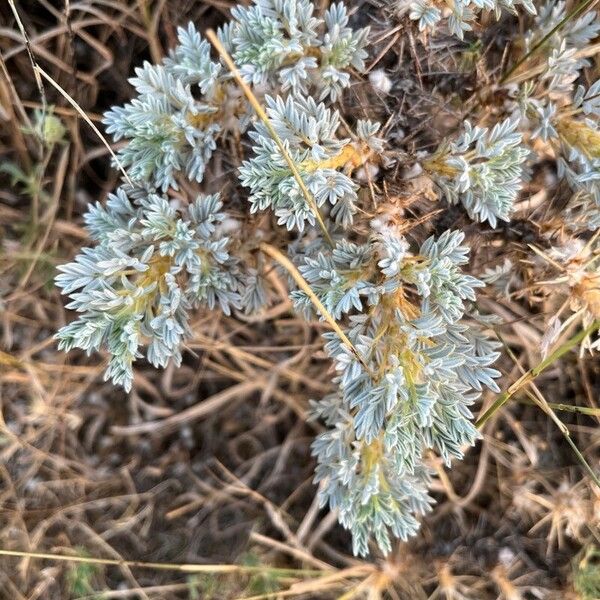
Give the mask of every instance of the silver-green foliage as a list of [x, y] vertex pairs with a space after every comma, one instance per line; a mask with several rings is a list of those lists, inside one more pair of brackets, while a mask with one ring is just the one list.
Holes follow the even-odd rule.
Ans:
[[522, 86], [518, 93], [519, 113], [533, 124], [532, 138], [540, 138], [554, 147], [557, 157], [556, 161], [558, 177], [565, 179], [574, 191], [578, 203], [590, 229], [597, 229], [600, 224], [600, 79], [588, 88], [579, 85], [572, 96], [570, 106], [560, 107], [546, 96], [538, 97], [532, 95], [533, 85], [528, 83]]
[[250, 7], [237, 6], [232, 9], [232, 21], [221, 31], [221, 37], [230, 49], [236, 64], [247, 81], [256, 85], [268, 83], [271, 87], [280, 85], [282, 90], [306, 93], [308, 89], [316, 87], [321, 99], [330, 98], [334, 101], [350, 82], [349, 68], [362, 70], [367, 53], [364, 49], [367, 41], [368, 29], [354, 30], [348, 27], [348, 15], [343, 3], [333, 3], [325, 13], [323, 19], [314, 16], [314, 5], [307, 0], [256, 0]]
[[[256, 310], [266, 302], [262, 278], [252, 260], [241, 273], [240, 260], [229, 255], [229, 240], [218, 223], [231, 220], [217, 196], [201, 197], [187, 207], [179, 207], [157, 191], [178, 190], [180, 181], [200, 182], [218, 141], [230, 130], [243, 131], [249, 121], [249, 107], [235, 87], [229, 72], [211, 58], [211, 47], [191, 24], [178, 30], [179, 43], [158, 66], [145, 62], [130, 81], [137, 95], [129, 104], [112, 108], [104, 117], [107, 132], [117, 141], [126, 141], [117, 154], [119, 163], [125, 170], [134, 187], [120, 188], [104, 206], [91, 206], [85, 220], [96, 245], [82, 250], [73, 263], [62, 267], [56, 283], [72, 298], [68, 307], [82, 313], [80, 318], [59, 331], [60, 347], [67, 350], [76, 346], [90, 352], [106, 346], [111, 357], [106, 375], [129, 390], [132, 380], [132, 364], [146, 345], [149, 362], [163, 367], [170, 358], [179, 364], [181, 343], [191, 334], [187, 324], [187, 310], [204, 302], [210, 309], [218, 305], [227, 315], [232, 307]], [[219, 32], [249, 82], [275, 94], [268, 109], [276, 127], [290, 148], [299, 141], [294, 132], [307, 136], [309, 152], [292, 150], [295, 156], [317, 161], [336, 155], [345, 141], [333, 141], [340, 117], [311, 99], [284, 100], [277, 95], [317, 89], [322, 98], [335, 99], [351, 79], [347, 69], [363, 67], [368, 29], [350, 30], [345, 6], [333, 3], [321, 19], [313, 16], [314, 6], [306, 0], [256, 0], [252, 6], [234, 8], [231, 21]], [[332, 215], [338, 222], [349, 223], [355, 210], [356, 186], [345, 174], [311, 165], [312, 185], [320, 205], [327, 200], [332, 206]], [[285, 221], [300, 227], [308, 216], [304, 200], [294, 196], [294, 179], [282, 177], [282, 192], [287, 184], [292, 199]], [[369, 137], [369, 143], [377, 145], [376, 126], [364, 121], [357, 126], [357, 136]], [[265, 180], [257, 197], [271, 196], [266, 205], [281, 204]], [[256, 127], [255, 140], [265, 144], [264, 132]], [[254, 171], [259, 170], [260, 157], [254, 157]]]
[[[531, 27], [528, 28], [525, 37], [527, 51], [540, 40], [545, 39], [544, 50], [547, 69], [540, 77], [541, 81], [549, 82], [550, 91], [554, 93], [572, 88], [573, 83], [577, 78], [581, 69], [591, 64], [589, 60], [577, 54], [591, 43], [600, 34], [600, 20], [598, 20], [596, 11], [589, 11], [577, 18], [567, 19], [567, 4], [562, 0], [549, 0], [542, 6]], [[562, 22], [562, 27], [556, 28]]]
[[563, 121], [563, 126], [559, 128], [559, 138], [563, 156], [558, 159], [557, 163], [559, 176], [564, 176], [571, 187], [576, 193], [576, 200], [581, 204], [583, 213], [589, 229], [595, 230], [600, 228], [600, 79], [587, 89], [579, 85], [574, 95], [572, 106], [582, 118], [577, 121]]
[[[338, 113], [327, 108], [323, 103], [317, 104], [312, 98], [295, 95], [286, 99], [266, 97], [267, 113], [272, 126], [284, 144], [287, 153], [294, 163], [303, 181], [320, 208], [326, 205], [331, 217], [338, 226], [346, 227], [351, 226], [356, 209], [358, 185], [343, 171], [344, 163], [336, 160], [347, 148], [359, 157], [359, 153], [348, 139], [338, 139], [337, 132], [340, 122]], [[240, 182], [252, 191], [249, 197], [252, 212], [272, 208], [278, 218], [278, 223], [292, 229], [303, 231], [306, 223], [315, 225], [315, 215], [280, 149], [264, 124], [258, 121], [250, 135], [255, 144], [253, 157], [241, 165], [240, 172]], [[382, 141], [375, 136], [380, 126], [367, 121], [359, 121], [356, 130], [356, 139], [365, 143], [362, 151], [367, 152], [369, 147], [381, 149]]]
[[109, 196], [106, 206], [92, 205], [85, 217], [87, 228], [97, 245], [83, 249], [73, 262], [62, 266], [55, 282], [72, 301], [66, 307], [81, 313], [79, 318], [58, 331], [59, 348], [67, 350], [77, 347], [89, 353], [105, 346], [111, 356], [105, 377], [129, 390], [133, 381], [132, 362], [142, 356], [141, 347], [147, 346], [146, 357], [152, 365], [164, 367], [170, 359], [179, 364], [181, 360], [181, 345], [191, 334], [188, 324], [189, 310], [202, 304], [212, 308], [217, 306], [228, 315], [232, 308], [240, 308], [242, 296], [245, 292], [245, 277], [240, 270], [237, 260], [229, 254], [230, 238], [219, 231], [219, 225], [226, 217], [218, 195], [200, 196], [186, 208], [179, 208], [164, 196], [121, 188]]
[[518, 119], [507, 119], [500, 123], [496, 124], [491, 131], [486, 128], [471, 125], [468, 121], [463, 122], [464, 131], [456, 140], [443, 144], [430, 161], [426, 161], [425, 165], [430, 165], [430, 172], [448, 201], [453, 204], [462, 203], [472, 219], [482, 222], [488, 221], [492, 227], [496, 226], [498, 220], [509, 221], [515, 199], [522, 186], [523, 165], [529, 154], [528, 149], [521, 145], [522, 135], [517, 131]]
[[[454, 0], [442, 3], [431, 0], [413, 0], [408, 3], [409, 17], [418, 22], [420, 30], [431, 30], [439, 28], [446, 29], [449, 34], [456, 36], [462, 40], [466, 31], [471, 32], [476, 19], [483, 12], [493, 12], [498, 20], [503, 12], [517, 14], [517, 7], [522, 6], [529, 14], [536, 14], [536, 8], [531, 0]], [[400, 11], [404, 12], [407, 7], [405, 2], [398, 2]]]
[[[178, 188], [177, 178], [182, 176], [189, 180], [199, 182], [203, 179], [206, 165], [215, 149], [217, 137], [231, 126], [243, 131], [247, 119], [239, 119], [245, 107], [236, 107], [236, 94], [231, 99], [231, 75], [218, 63], [211, 60], [209, 45], [190, 22], [187, 28], [178, 28], [179, 44], [160, 65], [144, 64], [130, 81], [138, 96], [125, 106], [112, 108], [104, 117], [107, 132], [113, 135], [115, 141], [128, 140], [118, 153], [118, 158], [132, 180], [160, 188], [164, 191], [170, 187]], [[349, 69], [360, 69], [364, 67], [368, 29], [353, 30], [348, 27], [348, 16], [344, 4], [332, 4], [322, 19], [313, 16], [314, 6], [307, 0], [257, 0], [249, 7], [235, 7], [232, 11], [232, 20], [219, 31], [219, 35], [232, 54], [244, 77], [254, 85], [265, 86], [273, 92], [304, 92], [316, 90], [320, 97], [335, 100], [350, 81]]]
[[[497, 372], [489, 366], [497, 358], [496, 344], [488, 339], [471, 306], [481, 282], [462, 271], [469, 258], [461, 232], [446, 232], [438, 239], [430, 238], [413, 255], [406, 240], [391, 225], [368, 231], [350, 228], [361, 209], [355, 172], [384, 150], [377, 123], [365, 121], [341, 125], [339, 114], [328, 106], [350, 82], [350, 70], [363, 68], [367, 30], [351, 31], [344, 6], [334, 3], [320, 20], [307, 0], [256, 0], [252, 6], [232, 9], [232, 20], [219, 33], [247, 81], [265, 95], [268, 117], [337, 242], [332, 249], [314, 226], [316, 218], [280, 149], [263, 123], [256, 123], [249, 135], [253, 143], [252, 155], [240, 168], [240, 184], [250, 189], [250, 211], [272, 209], [281, 224], [299, 233], [288, 249], [301, 272], [329, 312], [340, 322], [361, 360], [334, 333], [326, 334], [326, 349], [336, 367], [335, 392], [313, 405], [313, 415], [322, 419], [328, 427], [314, 442], [321, 502], [339, 510], [340, 522], [352, 532], [356, 554], [366, 554], [371, 537], [388, 553], [393, 537], [405, 539], [418, 529], [418, 516], [428, 511], [433, 502], [427, 492], [431, 474], [423, 455], [430, 448], [448, 463], [478, 438], [469, 407], [486, 387], [496, 391]], [[115, 107], [104, 117], [108, 132], [125, 143], [118, 156], [134, 185], [119, 188], [104, 205], [91, 206], [85, 218], [94, 245], [83, 249], [72, 263], [62, 266], [56, 281], [80, 317], [57, 332], [60, 349], [80, 348], [89, 353], [105, 348], [111, 357], [105, 376], [129, 391], [133, 382], [132, 362], [144, 355], [152, 365], [180, 364], [182, 345], [190, 336], [189, 313], [196, 306], [253, 312], [267, 303], [256, 247], [216, 195], [201, 195], [186, 204], [186, 190], [174, 194], [179, 182], [201, 182], [213, 151], [228, 130], [244, 131], [250, 112], [225, 69], [210, 58], [210, 48], [192, 25], [179, 31], [179, 44], [160, 65], [145, 64], [132, 80], [138, 96], [124, 107]], [[432, 159], [443, 167], [438, 182], [452, 203], [461, 200], [473, 217], [495, 224], [497, 219], [507, 219], [519, 185], [524, 154], [511, 121], [489, 131], [466, 124], [465, 133]], [[312, 304], [304, 292], [290, 293], [297, 310], [312, 314]]]
[[[471, 421], [469, 406], [478, 399], [484, 386], [499, 392], [494, 380], [500, 373], [489, 366], [498, 358], [497, 343], [488, 339], [474, 320], [466, 320], [476, 290], [484, 284], [461, 270], [468, 261], [468, 248], [461, 245], [465, 235], [458, 231], [444, 233], [439, 239], [429, 238], [413, 256], [407, 241], [391, 229], [386, 229], [363, 246], [340, 240], [332, 251], [320, 251], [313, 257], [305, 257], [299, 269], [328, 310], [338, 318], [349, 315], [346, 333], [362, 359], [362, 364], [334, 333], [324, 335], [329, 340], [325, 348], [336, 364], [338, 391], [313, 404], [313, 413], [325, 421], [329, 429], [315, 440], [312, 449], [318, 460], [316, 481], [321, 482], [320, 501], [339, 511], [340, 522], [352, 532], [354, 553], [367, 554], [369, 538], [374, 538], [385, 554], [391, 549], [391, 537], [406, 539], [418, 529], [417, 516], [428, 511], [433, 501], [426, 492], [431, 473], [423, 460], [426, 449], [435, 450], [448, 465], [453, 458], [462, 458], [464, 446], [472, 445], [479, 435]], [[291, 293], [298, 309], [310, 310], [310, 300], [302, 291]]]
[[[170, 187], [178, 189], [176, 175], [181, 172], [189, 180], [201, 182], [203, 178], [205, 167], [215, 148], [215, 137], [220, 130], [220, 125], [209, 118], [218, 110], [215, 100], [217, 89], [217, 79], [221, 71], [220, 65], [210, 60], [210, 45], [200, 36], [191, 22], [187, 29], [179, 28], [179, 45], [161, 65], [153, 65], [147, 62], [140, 68], [136, 68], [136, 77], [129, 79], [138, 96], [125, 106], [112, 108], [104, 117], [107, 132], [113, 135], [115, 142], [126, 138], [127, 144], [118, 152], [118, 158], [132, 180], [152, 184], [164, 191]], [[201, 99], [196, 99], [194, 87], [201, 92]]]
[[[600, 33], [600, 23], [596, 11], [590, 11], [575, 19], [567, 19], [566, 5], [563, 1], [550, 0], [543, 7], [526, 39], [528, 48], [545, 37], [543, 70], [534, 78], [530, 78], [513, 91], [517, 104], [516, 114], [525, 122], [532, 125], [532, 139], [540, 138], [552, 146], [557, 157], [556, 163], [558, 176], [565, 179], [574, 191], [574, 203], [589, 229], [600, 228], [600, 100], [600, 79], [588, 87], [575, 84], [584, 67], [590, 67], [592, 62], [582, 54]], [[564, 22], [564, 27], [555, 29], [556, 24]]]

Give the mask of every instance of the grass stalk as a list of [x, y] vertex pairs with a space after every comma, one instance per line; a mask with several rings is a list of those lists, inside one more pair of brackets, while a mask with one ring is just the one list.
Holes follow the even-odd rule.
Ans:
[[251, 89], [241, 76], [233, 60], [216, 35], [211, 29], [205, 31], [205, 35], [217, 51], [225, 63], [234, 78], [258, 116], [266, 127], [288, 165], [302, 192], [322, 231], [323, 235], [330, 246], [334, 245], [331, 237], [323, 220], [315, 200], [302, 178], [297, 167], [271, 123], [268, 116]]
[[184, 572], [185, 573], [203, 573], [220, 574], [237, 573], [241, 574], [252, 573], [267, 573], [281, 577], [313, 577], [322, 575], [323, 571], [315, 569], [303, 569], [281, 568], [265, 566], [251, 566], [231, 564], [185, 564], [146, 562], [90, 557], [86, 556], [10, 550], [0, 549], [0, 556], [5, 556], [78, 563], [83, 563], [108, 566], [131, 567], [155, 570]]
[[369, 368], [352, 343], [337, 323], [335, 319], [322, 303], [298, 270], [292, 262], [275, 247], [266, 243], [261, 243], [260, 249], [277, 262], [287, 271], [301, 290], [308, 295], [310, 299], [317, 311], [327, 322], [365, 369], [369, 373]]
[[476, 422], [476, 428], [481, 429], [508, 401], [515, 394], [537, 378], [540, 374], [555, 362], [575, 347], [584, 339], [589, 335], [600, 328], [600, 318], [584, 329], [583, 329], [561, 345], [553, 352], [536, 366], [526, 372], [503, 393], [493, 403]]

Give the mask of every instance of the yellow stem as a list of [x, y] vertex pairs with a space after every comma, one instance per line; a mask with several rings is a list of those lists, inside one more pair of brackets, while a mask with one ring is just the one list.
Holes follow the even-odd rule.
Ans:
[[330, 325], [338, 336], [369, 374], [370, 369], [349, 339], [337, 323], [334, 318], [325, 307], [298, 270], [292, 262], [276, 248], [266, 243], [260, 243], [260, 250], [275, 260], [286, 269], [301, 290], [308, 296], [318, 312]]
[[269, 132], [287, 163], [319, 225], [327, 242], [332, 246], [334, 245], [330, 235], [320, 214], [317, 204], [302, 178], [294, 162], [287, 151], [282, 141], [273, 127], [265, 111], [251, 89], [241, 76], [235, 64], [230, 56], [213, 31], [210, 29], [205, 32], [206, 36], [216, 49], [257, 114]]

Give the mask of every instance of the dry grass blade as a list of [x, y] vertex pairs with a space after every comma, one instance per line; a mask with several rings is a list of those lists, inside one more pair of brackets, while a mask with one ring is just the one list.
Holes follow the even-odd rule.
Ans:
[[109, 143], [97, 127], [78, 104], [55, 80], [38, 65], [35, 65], [35, 71], [41, 75], [45, 79], [65, 98], [95, 133], [111, 155], [122, 174], [126, 182], [133, 187], [134, 185]]
[[[560, 346], [545, 360], [536, 367], [527, 372], [522, 368], [511, 349], [503, 342], [508, 354], [522, 374], [521, 378], [514, 384], [515, 388], [511, 391], [511, 387], [507, 392], [511, 392], [509, 397], [521, 390], [526, 386], [531, 386], [532, 391], [524, 390], [530, 401], [548, 415], [555, 424], [569, 445], [579, 461], [596, 485], [600, 487], [600, 479], [583, 455], [571, 437], [570, 431], [563, 422], [559, 419], [554, 410], [568, 410], [590, 415], [598, 414], [597, 410], [581, 407], [560, 405], [548, 402], [535, 384], [534, 379], [553, 363], [591, 334], [600, 328], [600, 319], [568, 340]], [[503, 394], [499, 399], [504, 399], [506, 394]], [[479, 419], [475, 425], [479, 426]], [[487, 411], [482, 418], [486, 417]]]
[[597, 320], [588, 327], [582, 330], [565, 342], [536, 366], [526, 372], [505, 391], [495, 401], [476, 422], [476, 427], [480, 429], [507, 403], [510, 398], [530, 383], [547, 368], [579, 344], [583, 340], [591, 334], [600, 328], [600, 320]]
[[[583, 415], [591, 416], [600, 417], [600, 408], [595, 408], [562, 403], [547, 402], [548, 406], [557, 411], [573, 413], [579, 413]], [[524, 398], [521, 402], [531, 405], [537, 405], [537, 403], [530, 399]]]
[[214, 32], [209, 29], [204, 33], [218, 52], [255, 111], [268, 130], [288, 165], [316, 219], [323, 234], [330, 246], [334, 245], [330, 235], [319, 211], [318, 207], [314, 198], [304, 182], [293, 160], [290, 156], [282, 141], [273, 127], [266, 113], [253, 92], [241, 76], [234, 62]]
[[308, 296], [318, 312], [329, 324], [338, 336], [364, 368], [367, 372], [371, 371], [352, 343], [337, 323], [334, 318], [324, 306], [297, 269], [290, 260], [277, 249], [269, 244], [262, 243], [259, 248], [266, 254], [277, 261], [292, 277], [301, 290]]
[[260, 380], [246, 381], [229, 387], [224, 391], [204, 400], [198, 404], [164, 419], [159, 421], [152, 421], [136, 425], [124, 426], [112, 426], [112, 432], [117, 435], [137, 435], [147, 433], [161, 433], [165, 434], [171, 432], [184, 425], [211, 414], [220, 409], [233, 399], [246, 396], [259, 389], [264, 386], [264, 382]]
[[39, 66], [33, 54], [29, 37], [15, 5], [14, 0], [8, 0], [9, 5], [25, 42], [25, 46], [30, 60], [39, 94], [42, 102], [43, 109], [43, 114], [45, 114], [47, 110], [47, 100], [45, 90], [38, 70]]
[[261, 573], [267, 571], [282, 576], [312, 577], [321, 576], [323, 572], [319, 570], [301, 569], [291, 569], [262, 566], [252, 566], [229, 564], [179, 564], [133, 561], [82, 556], [8, 550], [0, 549], [0, 556], [8, 556], [35, 559], [81, 563], [112, 566], [126, 566], [130, 568], [139, 568], [143, 569], [176, 571], [186, 573], [211, 573], [215, 574], [240, 573]]

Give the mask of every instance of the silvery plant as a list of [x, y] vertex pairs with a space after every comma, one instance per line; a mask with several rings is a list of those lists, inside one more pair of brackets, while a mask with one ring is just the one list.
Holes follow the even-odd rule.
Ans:
[[[58, 335], [62, 349], [78, 347], [90, 352], [104, 346], [112, 356], [106, 376], [129, 389], [132, 379], [131, 363], [139, 356], [142, 339], [148, 347], [147, 359], [163, 367], [170, 357], [179, 362], [181, 341], [189, 334], [186, 314], [191, 306], [205, 302], [210, 309], [217, 304], [225, 311], [238, 306], [240, 296], [251, 300], [243, 306], [258, 309], [265, 294], [259, 274], [250, 267], [240, 280], [237, 260], [228, 255], [228, 238], [219, 234], [223, 229], [195, 223], [201, 206], [177, 207], [166, 192], [179, 189], [182, 181], [200, 183], [218, 142], [235, 129], [239, 133], [248, 125], [250, 110], [225, 67], [210, 58], [210, 45], [191, 24], [179, 30], [179, 44], [160, 65], [144, 64], [130, 81], [138, 95], [127, 105], [110, 109], [103, 120], [115, 141], [126, 141], [117, 154], [118, 164], [125, 169], [131, 184], [111, 196], [105, 207], [91, 207], [85, 219], [96, 247], [84, 249], [72, 264], [64, 266], [56, 282], [73, 300], [68, 306], [81, 313], [80, 320], [63, 328]], [[307, 1], [259, 0], [252, 7], [233, 10], [233, 20], [218, 32], [249, 82], [273, 93], [275, 106], [282, 106], [282, 95], [309, 89], [331, 100], [350, 83], [349, 68], [363, 68], [368, 30], [350, 30], [345, 6], [333, 3], [322, 19], [313, 16], [314, 6]], [[338, 219], [347, 222], [351, 217], [356, 187], [348, 177], [326, 168], [314, 146], [315, 177], [337, 176], [328, 202], [335, 205], [334, 196], [342, 198], [337, 207]], [[303, 100], [317, 111], [308, 122], [312, 128], [322, 118], [327, 119], [321, 134], [336, 133], [339, 116], [311, 100]], [[209, 205], [217, 206], [210, 222], [232, 220], [213, 196]], [[163, 329], [158, 318], [174, 306], [178, 307]], [[357, 126], [358, 134], [375, 139], [368, 123]], [[346, 142], [342, 141], [327, 146], [331, 157]], [[295, 70], [300, 55], [307, 57], [302, 70]], [[175, 289], [172, 304], [165, 299]], [[302, 223], [300, 215], [288, 218]], [[319, 133], [310, 131], [308, 140]], [[98, 223], [107, 223], [104, 231]]]
[[[322, 418], [330, 428], [312, 444], [318, 463], [316, 480], [321, 483], [320, 501], [339, 511], [340, 522], [352, 532], [354, 553], [367, 554], [369, 539], [374, 538], [383, 552], [389, 552], [392, 538], [406, 539], [418, 529], [417, 515], [425, 514], [433, 502], [426, 492], [431, 472], [422, 460], [427, 448], [437, 451], [447, 463], [478, 438], [468, 407], [478, 398], [484, 386], [498, 392], [494, 379], [500, 373], [489, 366], [497, 359], [496, 343], [487, 338], [469, 305], [475, 300], [475, 289], [484, 284], [460, 270], [468, 261], [468, 249], [461, 244], [465, 236], [459, 232], [447, 232], [438, 239], [429, 238], [415, 255], [410, 252], [408, 243], [393, 227], [385, 225], [362, 244], [348, 242], [340, 232], [332, 248], [321, 240], [307, 242], [304, 252], [295, 247], [295, 259], [300, 272], [329, 313], [346, 325], [345, 331], [358, 356], [334, 334], [327, 334], [326, 349], [337, 367], [337, 392], [313, 404], [313, 415]], [[334, 217], [341, 201], [355, 205], [357, 186], [346, 173], [384, 148], [375, 123], [359, 122], [353, 141], [336, 139], [337, 116], [311, 100], [288, 98], [287, 102], [268, 101], [270, 119], [277, 133], [286, 143], [309, 190], [315, 175], [325, 178], [314, 187], [316, 204], [328, 207]], [[252, 208], [271, 208], [287, 228], [303, 231], [306, 224], [314, 227], [314, 218], [288, 168], [263, 124], [258, 123], [249, 136], [255, 141], [254, 155], [243, 164], [241, 181], [251, 189]], [[296, 308], [310, 316], [313, 305], [309, 296], [299, 289], [291, 294]], [[333, 219], [340, 231], [352, 223]]]
[[252, 275], [241, 272], [237, 259], [229, 254], [231, 239], [218, 228], [226, 217], [219, 195], [199, 196], [185, 208], [178, 208], [163, 195], [122, 187], [109, 196], [106, 206], [95, 205], [90, 207], [85, 219], [90, 236], [96, 243], [95, 247], [84, 248], [72, 263], [61, 266], [55, 283], [72, 299], [67, 307], [81, 314], [79, 319], [63, 327], [57, 335], [60, 349], [68, 350], [76, 346], [89, 353], [106, 347], [111, 357], [105, 376], [127, 390], [131, 389], [133, 378], [132, 362], [142, 356], [141, 349], [146, 344], [146, 359], [155, 366], [165, 367], [171, 359], [179, 366], [182, 342], [192, 334], [188, 324], [190, 310], [202, 304], [230, 314], [232, 308], [240, 309], [243, 294], [249, 294], [244, 281]]
[[334, 3], [326, 10], [322, 19], [314, 16], [314, 5], [307, 0], [257, 0], [250, 7], [237, 6], [232, 9], [232, 21], [220, 30], [221, 39], [229, 50], [236, 64], [247, 81], [255, 85], [267, 84], [279, 86], [282, 91], [306, 92], [312, 88], [321, 100], [328, 98], [334, 101], [350, 83], [350, 68], [362, 70], [367, 53], [364, 49], [367, 42], [368, 28], [355, 31], [348, 27], [348, 13], [343, 3]]
[[[108, 111], [104, 119], [107, 131], [117, 141], [124, 139], [128, 142], [119, 152], [118, 158], [132, 180], [145, 183], [150, 182], [164, 191], [170, 187], [177, 189], [177, 177], [197, 182], [203, 181], [205, 167], [216, 147], [217, 140], [232, 129], [244, 129], [248, 111], [231, 79], [220, 64], [211, 60], [209, 43], [201, 37], [191, 22], [188, 27], [179, 29], [179, 44], [160, 65], [145, 64], [136, 70], [136, 76], [130, 80], [138, 96], [130, 103]], [[232, 55], [245, 79], [256, 86], [267, 86], [278, 92], [300, 92], [313, 91], [321, 98], [334, 100], [350, 82], [349, 68], [361, 70], [365, 64], [368, 29], [354, 31], [348, 27], [348, 14], [343, 4], [332, 4], [322, 19], [313, 16], [314, 6], [306, 0], [259, 0], [249, 8], [238, 6], [232, 12], [233, 19], [219, 31], [219, 36]]]
[[[133, 386], [133, 362], [143, 356], [156, 367], [181, 361], [182, 346], [191, 335], [190, 314], [199, 305], [224, 312], [261, 310], [267, 302], [266, 285], [258, 267], [259, 246], [218, 194], [189, 197], [189, 190], [202, 181], [213, 152], [232, 134], [247, 133], [253, 147], [238, 171], [241, 189], [247, 188], [248, 212], [269, 210], [288, 231], [288, 253], [309, 286], [345, 334], [327, 333], [325, 347], [335, 366], [334, 392], [312, 404], [312, 414], [327, 425], [313, 444], [321, 502], [338, 511], [340, 522], [352, 532], [354, 553], [365, 555], [373, 539], [386, 554], [395, 538], [406, 539], [418, 529], [418, 517], [431, 509], [429, 451], [437, 452], [448, 465], [479, 437], [469, 409], [486, 387], [495, 391], [497, 344], [487, 335], [489, 321], [472, 308], [482, 282], [463, 272], [469, 252], [462, 233], [453, 231], [412, 248], [393, 222], [365, 223], [358, 172], [379, 163], [385, 151], [378, 124], [365, 120], [346, 125], [331, 105], [351, 82], [351, 72], [364, 66], [367, 30], [352, 31], [344, 6], [333, 3], [322, 20], [314, 15], [314, 6], [305, 0], [258, 0], [251, 6], [232, 9], [232, 19], [218, 34], [249, 84], [265, 104], [270, 123], [298, 173], [294, 173], [264, 123], [257, 121], [226, 67], [211, 57], [209, 46], [192, 25], [179, 30], [179, 44], [160, 65], [145, 64], [131, 81], [138, 95], [127, 105], [109, 110], [104, 122], [116, 141], [124, 141], [117, 158], [130, 179], [102, 204], [91, 205], [84, 219], [94, 245], [83, 249], [73, 262], [62, 266], [56, 281], [79, 316], [56, 334], [62, 349], [106, 350], [110, 357], [106, 378], [128, 390]], [[506, 122], [489, 131], [466, 125], [464, 135], [435, 156], [441, 175], [439, 183], [452, 202], [459, 198], [475, 218], [492, 223], [508, 217], [523, 159], [513, 122]], [[296, 309], [314, 319], [313, 298], [299, 289], [290, 293]]]
[[[448, 465], [479, 438], [469, 407], [477, 400], [485, 387], [499, 392], [494, 380], [500, 373], [490, 366], [498, 357], [497, 342], [488, 339], [471, 305], [482, 282], [461, 271], [468, 260], [468, 248], [462, 245], [464, 233], [449, 230], [437, 239], [430, 237], [413, 254], [407, 241], [393, 227], [385, 227], [361, 245], [340, 240], [332, 250], [305, 257], [299, 269], [328, 310], [338, 318], [345, 317], [346, 333], [362, 360], [358, 359], [335, 334], [327, 334], [326, 350], [335, 363], [337, 390], [313, 405], [313, 414], [323, 419], [329, 428], [313, 442], [313, 452], [318, 460], [316, 479], [320, 484], [320, 501], [339, 511], [340, 522], [352, 532], [354, 553], [366, 555], [372, 537], [385, 554], [391, 549], [391, 538], [406, 539], [417, 531], [419, 523], [416, 517], [429, 511], [433, 502], [427, 491], [432, 471], [423, 458], [428, 448], [438, 453]], [[291, 295], [298, 309], [310, 310], [310, 301], [302, 291], [295, 291]]]
[[[283, 99], [266, 98], [269, 119], [277, 134], [285, 144], [286, 151], [294, 162], [306, 186], [313, 196], [318, 207], [325, 207], [334, 223], [343, 228], [350, 226], [357, 209], [357, 191], [359, 186], [350, 177], [351, 170], [364, 164], [372, 154], [381, 150], [384, 142], [376, 136], [380, 124], [358, 120], [352, 140], [348, 138], [338, 138], [337, 134], [340, 124], [339, 114], [329, 109], [322, 103], [317, 104], [313, 98], [296, 95]], [[240, 169], [240, 182], [250, 189], [249, 199], [252, 213], [270, 207], [278, 218], [278, 223], [286, 226], [288, 230], [304, 231], [305, 223], [315, 225], [315, 215], [308, 204], [300, 187], [285, 158], [263, 123], [257, 123], [249, 135], [254, 142], [254, 154], [250, 160], [244, 162]]]
[[521, 120], [522, 128], [530, 127], [532, 140], [540, 139], [550, 147], [556, 159], [557, 175], [567, 181], [574, 193], [570, 208], [577, 208], [578, 219], [591, 229], [600, 228], [600, 131], [599, 127], [600, 107], [600, 79], [589, 86], [575, 84], [583, 69], [592, 65], [582, 52], [600, 33], [600, 22], [595, 11], [590, 11], [577, 19], [567, 20], [565, 26], [554, 32], [555, 25], [563, 20], [566, 15], [564, 2], [549, 2], [543, 7], [527, 40], [528, 47], [545, 36], [549, 36], [538, 68], [514, 76], [519, 85], [509, 82], [508, 86], [515, 99], [514, 115]]
[[555, 156], [558, 177], [567, 181], [574, 193], [570, 208], [577, 207], [577, 212], [580, 218], [588, 228], [594, 230], [600, 228], [600, 79], [588, 87], [579, 84], [572, 93], [561, 95], [568, 98], [567, 102], [554, 102], [549, 95], [539, 95], [534, 93], [536, 86], [531, 82], [527, 82], [518, 90], [519, 112], [525, 122], [529, 123], [532, 129], [531, 139], [539, 138], [551, 147]]
[[119, 163], [126, 169], [131, 181], [152, 185], [165, 191], [169, 188], [178, 189], [177, 177], [181, 176], [191, 181], [201, 182], [204, 176], [205, 168], [216, 146], [216, 139], [226, 119], [219, 112], [227, 93], [226, 87], [218, 76], [222, 74], [221, 66], [210, 59], [210, 46], [190, 23], [187, 29], [179, 28], [179, 45], [161, 65], [153, 65], [147, 62], [136, 70], [136, 77], [129, 79], [138, 96], [125, 106], [112, 108], [103, 118], [106, 129], [116, 142], [124, 139], [128, 142], [118, 152]]
[[434, 31], [440, 29], [462, 40], [466, 32], [472, 31], [477, 20], [482, 12], [492, 12], [498, 20], [504, 11], [516, 15], [518, 7], [523, 7], [529, 14], [536, 14], [536, 8], [531, 0], [449, 0], [445, 2], [440, 2], [432, 0], [410, 0], [409, 2], [396, 0], [396, 10], [402, 14], [408, 11], [410, 19], [417, 21], [419, 30]]
[[[591, 65], [591, 61], [580, 53], [600, 34], [600, 23], [594, 10], [586, 12], [578, 18], [566, 19], [568, 13], [566, 3], [561, 0], [550, 0], [543, 5], [525, 34], [525, 50], [529, 50], [540, 41], [544, 40], [543, 47], [538, 51], [542, 61], [546, 64], [547, 68], [540, 78], [549, 81], [550, 95], [556, 97], [557, 92], [571, 90], [582, 68]], [[562, 24], [561, 28], [557, 28], [558, 24]]]
[[471, 125], [469, 121], [464, 121], [463, 132], [454, 140], [443, 143], [434, 154], [423, 162], [424, 168], [438, 186], [445, 198], [452, 204], [462, 203], [471, 218], [480, 222], [487, 222], [494, 228], [499, 220], [509, 221], [515, 200], [522, 186], [524, 164], [530, 152], [522, 144], [522, 135], [517, 131], [518, 119], [507, 119], [490, 129]]

